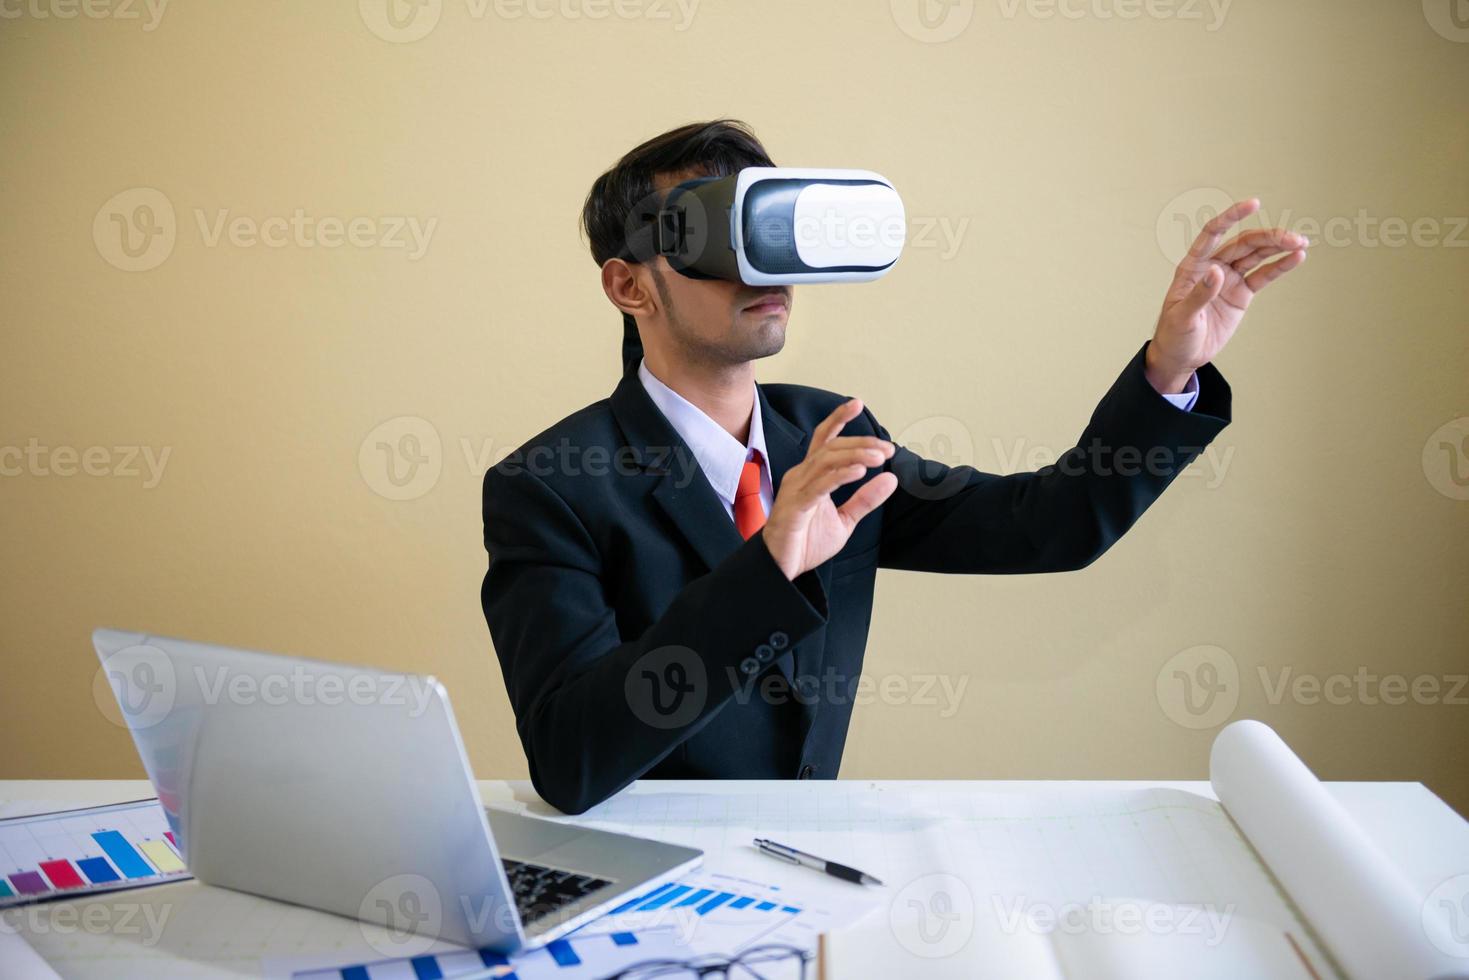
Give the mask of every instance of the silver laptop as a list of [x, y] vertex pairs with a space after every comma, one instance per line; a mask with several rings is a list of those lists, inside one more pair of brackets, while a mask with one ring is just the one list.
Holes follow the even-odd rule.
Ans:
[[200, 881], [378, 923], [393, 931], [505, 952], [539, 946], [702, 862], [702, 851], [483, 807], [446, 691], [436, 679], [101, 628], [92, 637], [106, 675], [189, 868]]

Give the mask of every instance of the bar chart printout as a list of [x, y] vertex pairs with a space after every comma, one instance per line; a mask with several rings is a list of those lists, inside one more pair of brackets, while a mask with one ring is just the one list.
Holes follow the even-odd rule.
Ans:
[[0, 820], [0, 908], [58, 897], [147, 885], [190, 878], [163, 813], [156, 799], [129, 803], [57, 812]]

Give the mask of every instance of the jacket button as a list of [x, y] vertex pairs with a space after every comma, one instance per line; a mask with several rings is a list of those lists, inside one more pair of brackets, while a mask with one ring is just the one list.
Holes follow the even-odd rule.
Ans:
[[741, 662], [740, 669], [746, 674], [752, 674], [759, 669], [759, 662], [753, 657], [747, 657]]
[[789, 637], [784, 631], [774, 631], [769, 638], [769, 645], [778, 651], [783, 650], [789, 645]]
[[757, 647], [755, 651], [756, 657], [760, 663], [768, 663], [774, 656], [774, 650], [771, 645], [762, 644]]
[[799, 779], [810, 779], [814, 773], [815, 769], [813, 766], [808, 764], [803, 766], [800, 770], [798, 776]]

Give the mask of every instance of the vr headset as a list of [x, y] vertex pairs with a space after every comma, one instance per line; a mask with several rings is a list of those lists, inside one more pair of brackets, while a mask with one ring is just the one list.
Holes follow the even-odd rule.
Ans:
[[727, 177], [698, 178], [675, 186], [660, 200], [656, 194], [630, 215], [623, 258], [644, 263], [661, 254], [677, 272], [694, 279], [719, 279], [760, 286], [872, 281], [885, 275], [899, 258], [906, 240], [906, 222], [903, 202], [890, 182], [876, 173], [862, 170], [751, 167]]

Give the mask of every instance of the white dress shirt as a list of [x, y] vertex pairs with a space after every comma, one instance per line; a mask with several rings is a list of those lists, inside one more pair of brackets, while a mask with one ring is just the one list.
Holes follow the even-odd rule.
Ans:
[[[761, 503], [765, 513], [769, 515], [773, 500], [773, 485], [765, 443], [758, 392], [755, 392], [748, 441], [743, 445], [703, 412], [653, 375], [643, 359], [638, 368], [639, 379], [654, 403], [692, 451], [700, 467], [733, 520], [733, 506], [741, 472], [746, 461], [758, 450], [761, 460]], [[1182, 393], [1162, 395], [1169, 403], [1184, 411], [1190, 411], [1198, 398], [1198, 379], [1194, 373]]]
[[700, 467], [733, 521], [733, 506], [743, 466], [756, 450], [760, 456], [761, 483], [760, 498], [764, 512], [769, 515], [773, 500], [773, 487], [761, 416], [760, 400], [752, 382], [753, 406], [747, 442], [742, 444], [720, 425], [652, 374], [644, 360], [638, 367], [639, 379], [652, 400], [693, 453]]

